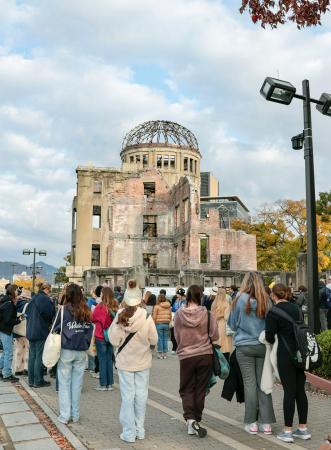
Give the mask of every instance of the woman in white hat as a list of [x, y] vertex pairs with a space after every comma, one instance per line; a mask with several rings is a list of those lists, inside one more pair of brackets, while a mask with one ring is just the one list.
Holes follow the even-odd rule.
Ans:
[[136, 439], [144, 439], [145, 435], [144, 421], [148, 394], [149, 374], [152, 363], [152, 355], [150, 347], [157, 345], [158, 337], [155, 325], [153, 320], [142, 306], [142, 294], [135, 280], [129, 280], [122, 304], [123, 308], [119, 310], [116, 317], [112, 323], [109, 330], [109, 339], [113, 346], [118, 347], [116, 355], [116, 365], [118, 372], [121, 396], [122, 400], [119, 419], [123, 429], [120, 437], [123, 441], [130, 442], [135, 442]]

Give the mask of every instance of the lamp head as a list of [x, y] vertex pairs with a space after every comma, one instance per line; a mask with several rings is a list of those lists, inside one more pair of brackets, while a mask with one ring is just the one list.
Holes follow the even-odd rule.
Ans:
[[318, 104], [316, 105], [316, 109], [322, 113], [324, 115], [326, 115], [331, 116], [331, 95], [326, 93], [323, 93], [318, 101], [323, 102], [323, 104]]
[[300, 150], [303, 148], [304, 142], [304, 133], [301, 133], [291, 138], [292, 145], [292, 149], [295, 150]]
[[23, 249], [23, 255], [30, 255], [31, 253], [32, 252], [28, 249]]
[[267, 100], [283, 104], [288, 105], [290, 104], [296, 92], [296, 88], [290, 83], [286, 81], [275, 79], [276, 78], [267, 77], [264, 82], [260, 90], [261, 95]]
[[45, 250], [41, 250], [37, 253], [41, 256], [46, 256], [47, 254], [47, 252]]

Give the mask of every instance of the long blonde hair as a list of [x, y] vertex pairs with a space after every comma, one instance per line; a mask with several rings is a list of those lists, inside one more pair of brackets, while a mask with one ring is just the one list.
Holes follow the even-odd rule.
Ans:
[[211, 311], [215, 317], [217, 319], [223, 317], [224, 317], [225, 310], [229, 307], [229, 303], [227, 299], [227, 295], [225, 289], [221, 288], [219, 288], [216, 296], [213, 302], [211, 307]]
[[235, 300], [233, 301], [232, 306], [234, 308], [241, 294], [244, 293], [250, 294], [246, 306], [246, 314], [250, 315], [251, 309], [251, 299], [255, 299], [257, 303], [256, 316], [260, 318], [265, 318], [269, 308], [269, 299], [264, 287], [262, 276], [257, 272], [252, 271], [245, 274], [244, 278], [240, 287], [239, 292]]

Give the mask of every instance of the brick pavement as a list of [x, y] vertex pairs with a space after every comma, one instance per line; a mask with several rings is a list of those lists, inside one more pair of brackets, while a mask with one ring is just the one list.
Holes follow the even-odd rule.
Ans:
[[[112, 392], [98, 392], [93, 389], [97, 382], [86, 372], [81, 405], [81, 419], [79, 424], [73, 424], [69, 425], [72, 432], [90, 449], [102, 450], [111, 449], [168, 449], [189, 450], [193, 449], [248, 450], [278, 450], [289, 447], [274, 437], [250, 436], [242, 430], [243, 406], [234, 401], [230, 403], [220, 398], [221, 382], [214, 387], [206, 402], [206, 413], [204, 417], [204, 423], [209, 429], [209, 436], [202, 440], [195, 436], [191, 437], [186, 435], [186, 427], [182, 420], [182, 412], [180, 400], [178, 396], [178, 383], [179, 367], [177, 357], [173, 356], [165, 360], [153, 360], [153, 367], [151, 373], [151, 385], [146, 420], [146, 439], [133, 444], [125, 444], [119, 439], [120, 429], [118, 418], [120, 399], [120, 394], [117, 388]], [[309, 441], [297, 441], [289, 446], [293, 450], [316, 450], [326, 435], [331, 429], [331, 398], [309, 393], [309, 420], [313, 438]], [[275, 433], [282, 428], [282, 391], [280, 387], [276, 387], [273, 396], [277, 423], [274, 427]], [[53, 387], [38, 390], [38, 394], [55, 412], [57, 409], [57, 396]]]

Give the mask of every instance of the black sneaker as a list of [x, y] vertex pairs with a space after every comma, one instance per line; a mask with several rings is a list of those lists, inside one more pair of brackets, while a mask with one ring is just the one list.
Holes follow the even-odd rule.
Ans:
[[20, 379], [14, 376], [15, 375], [11, 375], [8, 377], [3, 377], [3, 381], [6, 382], [18, 382], [19, 380]]
[[47, 387], [51, 385], [51, 383], [47, 381], [43, 381], [43, 382], [39, 384], [36, 384], [32, 387], [36, 388]]
[[202, 438], [206, 437], [207, 433], [207, 430], [205, 428], [201, 427], [199, 423], [196, 421], [195, 420], [192, 424], [192, 427], [194, 431], [198, 434], [200, 438]]
[[4, 378], [3, 377], [2, 371], [0, 371], [0, 379]]

